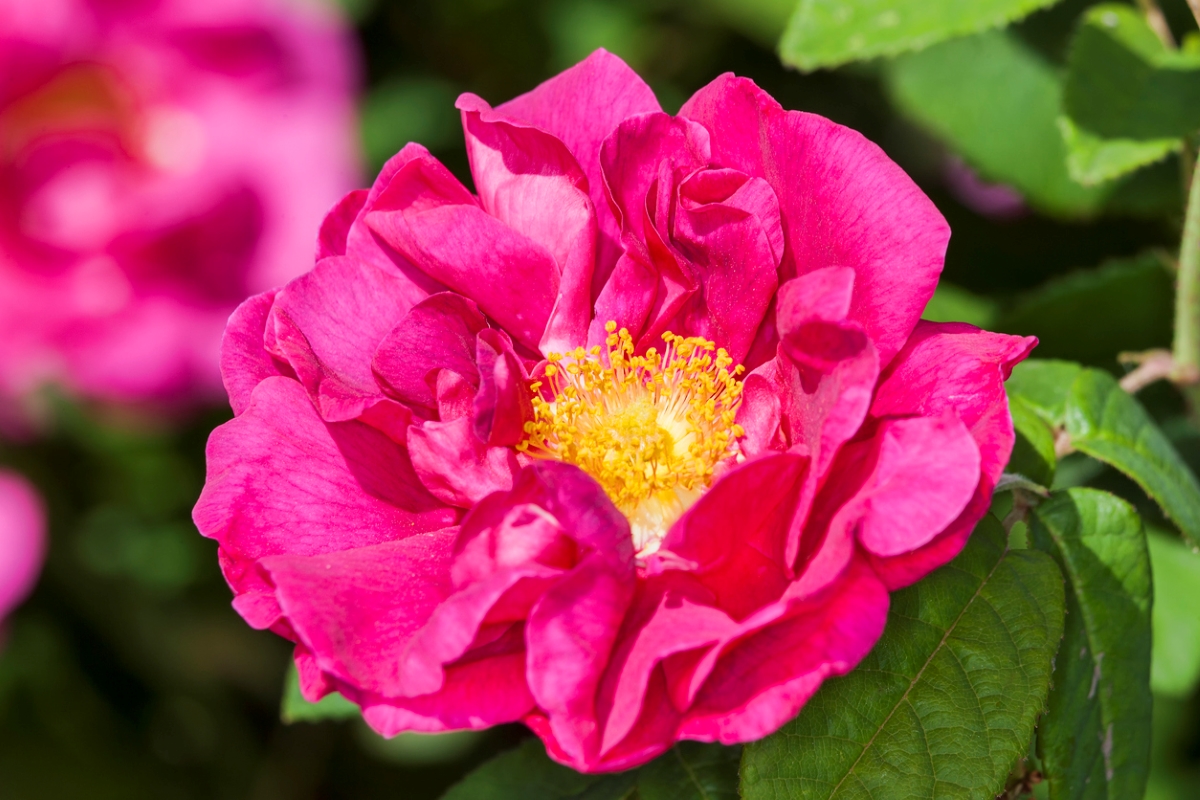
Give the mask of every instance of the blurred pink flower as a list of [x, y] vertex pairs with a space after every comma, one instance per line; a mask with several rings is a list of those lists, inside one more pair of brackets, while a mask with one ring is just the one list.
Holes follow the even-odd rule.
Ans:
[[231, 310], [247, 295], [287, 281], [311, 265], [315, 226], [334, 201], [356, 182], [357, 162], [353, 126], [355, 58], [351, 37], [338, 19], [320, 4], [271, 0], [0, 0], [0, 399], [20, 398], [47, 381], [61, 384], [71, 391], [107, 400], [177, 400], [198, 394], [214, 396], [219, 386], [217, 355], [221, 330]]
[[349, 194], [325, 220], [316, 269], [281, 289], [248, 299], [230, 319], [221, 366], [236, 416], [209, 439], [207, 483], [193, 515], [201, 532], [219, 541], [222, 568], [245, 620], [294, 640], [302, 690], [311, 700], [335, 689], [361, 705], [366, 719], [380, 733], [475, 728], [521, 719], [543, 738], [552, 757], [583, 771], [618, 770], [645, 762], [681, 739], [740, 743], [767, 735], [793, 716], [827, 677], [850, 671], [875, 643], [885, 624], [889, 594], [955, 557], [984, 512], [1014, 441], [1002, 380], [1036, 341], [918, 320], [940, 276], [949, 229], [930, 201], [882, 151], [860, 135], [816, 115], [786, 111], [749, 80], [722, 75], [669, 117], [640, 78], [604, 51], [495, 110], [473, 94], [459, 99], [476, 196], [419, 145], [409, 145], [386, 165], [371, 189]]
[[45, 542], [45, 523], [43, 507], [35, 491], [25, 480], [14, 473], [0, 469], [0, 623], [29, 593], [36, 582], [44, 558]]

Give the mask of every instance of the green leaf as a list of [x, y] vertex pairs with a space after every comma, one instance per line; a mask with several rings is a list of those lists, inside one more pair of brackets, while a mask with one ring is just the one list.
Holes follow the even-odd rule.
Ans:
[[284, 723], [307, 722], [353, 718], [360, 715], [360, 708], [355, 704], [336, 692], [329, 694], [316, 703], [311, 703], [304, 698], [300, 690], [298, 674], [294, 665], [290, 665], [286, 676], [281, 708], [281, 718]]
[[1063, 632], [1063, 578], [1048, 555], [1033, 550], [1006, 550], [1006, 533], [994, 517], [982, 520], [960, 556], [919, 583], [894, 594], [887, 627], [878, 644], [856, 670], [842, 678], [828, 681], [792, 722], [770, 737], [746, 746], [742, 766], [742, 794], [748, 800], [763, 798], [881, 798], [885, 797], [992, 798], [1002, 789], [1013, 765], [1025, 753], [1048, 692], [1052, 660]]
[[1013, 22], [1036, 10], [1054, 5], [1057, 0], [923, 0], [801, 0], [780, 42], [780, 54], [784, 62], [807, 71], [854, 61], [918, 50], [950, 38], [977, 33]]
[[1081, 128], [1065, 115], [1058, 118], [1059, 129], [1067, 149], [1067, 168], [1072, 179], [1086, 186], [1092, 186], [1112, 180], [1164, 159], [1170, 154], [1181, 150], [1182, 143], [1179, 138], [1140, 139], [1122, 138], [1103, 138]]
[[978, 295], [941, 280], [922, 314], [923, 319], [936, 322], [966, 322], [982, 328], [990, 328], [998, 312], [998, 304], [989, 298]]
[[1013, 185], [1034, 208], [1059, 216], [1085, 216], [1099, 211], [1111, 187], [1085, 187], [1070, 178], [1066, 168], [1067, 150], [1057, 126], [1062, 96], [1060, 79], [1054, 68], [1015, 38], [1002, 32], [992, 32], [968, 38], [953, 40], [892, 61], [885, 72], [885, 86], [894, 103], [907, 116], [962, 155], [985, 179]]
[[1134, 258], [1112, 260], [1095, 269], [1079, 271], [1050, 281], [1024, 297], [1010, 310], [994, 321], [995, 330], [1039, 337], [1038, 358], [1063, 358], [1115, 368], [1117, 352], [1170, 346], [1174, 298], [1174, 280], [1159, 256], [1153, 253], [1146, 253]]
[[1010, 397], [1021, 397], [1051, 426], [1064, 429], [1074, 449], [1120, 471], [1137, 483], [1186, 537], [1194, 541], [1200, 537], [1200, 485], [1184, 461], [1139, 402], [1124, 391], [1109, 373], [1066, 362], [1033, 360], [1015, 367], [1006, 387]]
[[442, 800], [572, 800], [622, 800], [633, 792], [637, 771], [603, 775], [584, 775], [552, 761], [546, 754], [542, 743], [536, 739], [528, 739], [515, 749], [502, 753], [476, 769], [442, 795]]
[[1137, 483], [1162, 509], [1165, 514], [1191, 539], [1200, 538], [1200, 485], [1178, 454], [1137, 400], [1124, 391], [1110, 375], [1098, 370], [1082, 370], [1072, 385], [1065, 416], [1065, 427], [1074, 448], [1121, 471]]
[[742, 751], [742, 747], [727, 747], [723, 745], [684, 741], [678, 744], [665, 754], [640, 769], [637, 782], [638, 800], [738, 800], [738, 766]]
[[1151, 584], [1150, 563], [1141, 522], [1135, 510], [1117, 497], [1094, 489], [1074, 489], [1057, 494], [1034, 511], [1030, 531], [1033, 545], [1053, 556], [1068, 579], [1066, 631], [1056, 665], [1047, 714], [1038, 731], [1039, 755], [1049, 782], [1051, 800], [1065, 798], [1118, 800], [1143, 796], [1149, 769], [1152, 700], [1149, 683], [1151, 644]]
[[1074, 362], [1036, 359], [1026, 361], [1016, 366], [1006, 384], [1006, 391], [1011, 398], [1020, 398], [1053, 427], [1062, 426], [1072, 385], [1084, 368]]
[[1087, 10], [1070, 47], [1064, 95], [1064, 110], [1076, 125], [1101, 138], [1149, 140], [1188, 135], [1200, 127], [1200, 54], [1166, 49], [1140, 14], [1132, 5], [1102, 4]]
[[1050, 487], [1053, 482], [1057, 464], [1053, 431], [1030, 404], [1019, 396], [1010, 398], [1010, 410], [1016, 434], [1013, 451], [1005, 472], [1018, 474], [1043, 487]]
[[1176, 537], [1152, 530], [1147, 534], [1155, 588], [1155, 599], [1152, 616], [1153, 642], [1151, 665], [1151, 686], [1155, 694], [1183, 699], [1191, 696], [1200, 680], [1200, 556], [1186, 546]]

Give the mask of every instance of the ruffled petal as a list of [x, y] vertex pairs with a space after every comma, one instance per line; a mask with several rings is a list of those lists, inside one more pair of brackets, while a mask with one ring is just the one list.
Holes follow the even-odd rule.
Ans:
[[460, 376], [476, 388], [479, 382], [479, 373], [475, 363], [475, 335], [486, 328], [486, 321], [474, 302], [454, 293], [441, 292], [421, 301], [387, 334], [374, 352], [371, 369], [379, 383], [388, 394], [405, 403], [433, 409], [437, 409], [436, 384], [437, 370], [448, 370]]
[[207, 449], [208, 477], [192, 517], [201, 533], [220, 542], [226, 579], [237, 593], [263, 588], [253, 566], [258, 559], [277, 554], [318, 555], [401, 539], [454, 524], [458, 513], [435, 500], [419, 482], [403, 448], [372, 428], [359, 422], [325, 423], [319, 418], [302, 386], [292, 379], [272, 377], [259, 384], [243, 414], [213, 431]]
[[482, 209], [508, 226], [544, 247], [554, 259], [561, 275], [558, 295], [540, 346], [543, 352], [564, 352], [585, 343], [590, 316], [592, 276], [595, 260], [597, 228], [586, 176], [565, 145], [555, 137], [530, 125], [516, 122], [493, 110], [479, 97], [467, 93], [458, 99], [474, 182]]
[[653, 92], [645, 82], [617, 56], [600, 49], [578, 64], [541, 84], [531, 91], [497, 107], [496, 111], [510, 118], [532, 124], [563, 142], [587, 176], [589, 192], [598, 222], [597, 260], [591, 297], [595, 297], [613, 269], [620, 253], [620, 229], [609, 206], [600, 164], [600, 146], [621, 121], [634, 115], [662, 111]]
[[679, 114], [705, 126], [711, 134], [713, 159], [718, 163], [767, 180], [779, 198], [788, 243], [783, 262], [784, 279], [833, 265], [855, 270], [854, 298], [850, 319], [860, 324], [878, 349], [882, 365], [890, 362], [916, 324], [934, 290], [943, 264], [950, 229], [934, 205], [901, 169], [863, 135], [814, 114], [786, 110], [748, 79], [724, 74], [696, 93], [683, 107]]
[[368, 228], [423, 271], [451, 289], [476, 302], [482, 310], [525, 346], [536, 350], [558, 295], [561, 273], [552, 255], [543, 246], [519, 233], [484, 211], [473, 197], [446, 168], [426, 153], [404, 163], [364, 217]]
[[272, 356], [264, 346], [264, 338], [271, 309], [277, 292], [271, 290], [249, 298], [239, 305], [229, 319], [221, 342], [221, 375], [234, 415], [240, 415], [249, 403], [254, 388], [267, 377], [278, 376], [295, 377], [295, 373], [287, 363]]
[[369, 356], [410, 309], [403, 295], [401, 278], [391, 271], [345, 257], [333, 257], [318, 263], [315, 268], [280, 291], [271, 310], [271, 353], [288, 362], [325, 420], [335, 422], [356, 418], [385, 399], [372, 373]]

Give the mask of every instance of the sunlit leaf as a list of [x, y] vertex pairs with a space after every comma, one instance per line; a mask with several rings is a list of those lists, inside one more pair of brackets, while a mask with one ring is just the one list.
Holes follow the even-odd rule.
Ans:
[[1097, 490], [1080, 488], [1057, 494], [1034, 511], [1029, 535], [1033, 545], [1053, 556], [1068, 579], [1066, 630], [1056, 662], [1047, 715], [1038, 727], [1039, 753], [1049, 782], [1051, 800], [1067, 798], [1115, 800], [1143, 796], [1149, 767], [1152, 701], [1149, 686], [1151, 642], [1151, 586], [1150, 563], [1141, 522], [1133, 508], [1115, 496]]
[[827, 682], [793, 722], [768, 738], [746, 746], [742, 767], [742, 794], [748, 800], [785, 797], [800, 800], [897, 797], [992, 798], [1002, 789], [1013, 765], [1024, 754], [1048, 692], [1052, 661], [1063, 632], [1063, 578], [1048, 555], [1033, 550], [1006, 550], [1006, 531], [990, 516], [978, 526], [961, 556], [915, 585], [894, 594], [886, 632], [867, 658], [850, 675]]
[[1085, 187], [1070, 178], [1066, 168], [1067, 150], [1057, 126], [1061, 102], [1061, 79], [1053, 67], [1012, 36], [1002, 32], [990, 32], [977, 36], [949, 41], [920, 52], [895, 59], [885, 70], [885, 85], [893, 101], [902, 112], [960, 154], [984, 179], [1012, 185], [1037, 209], [1063, 216], [1085, 216], [1101, 209], [1110, 187]]
[[1162, 509], [1183, 533], [1194, 540], [1200, 537], [1200, 484], [1172, 445], [1138, 401], [1123, 390], [1109, 373], [1065, 362], [1032, 361], [1017, 365], [1007, 385], [1010, 395], [1022, 397], [1052, 426], [1064, 428], [1074, 449], [1115, 468], [1136, 482]]
[[1054, 5], [1056, 0], [910, 0], [801, 0], [780, 42], [780, 53], [784, 62], [806, 70], [834, 66], [852, 61], [918, 50], [949, 38], [977, 33], [1005, 25], [1041, 8]]
[[1042, 487], [1050, 487], [1053, 482], [1057, 464], [1053, 430], [1037, 413], [1030, 404], [1020, 397], [1012, 397], [1010, 401], [1010, 412], [1013, 420], [1016, 436], [1013, 451], [1005, 472], [1019, 475]]

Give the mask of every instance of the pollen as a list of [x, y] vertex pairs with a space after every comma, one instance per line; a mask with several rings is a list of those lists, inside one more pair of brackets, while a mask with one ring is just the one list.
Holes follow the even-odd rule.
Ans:
[[544, 379], [531, 383], [533, 419], [525, 424], [526, 438], [517, 448], [533, 457], [573, 463], [595, 478], [630, 522], [636, 550], [641, 557], [657, 551], [670, 525], [711, 485], [718, 465], [737, 458], [737, 440], [745, 434], [735, 420], [742, 397], [741, 365], [735, 367], [726, 350], [703, 338], [664, 333], [662, 353], [655, 347], [638, 356], [630, 332], [609, 321], [605, 346], [549, 355]]

